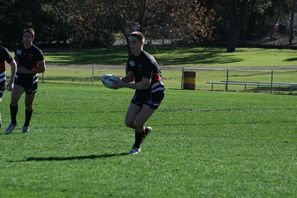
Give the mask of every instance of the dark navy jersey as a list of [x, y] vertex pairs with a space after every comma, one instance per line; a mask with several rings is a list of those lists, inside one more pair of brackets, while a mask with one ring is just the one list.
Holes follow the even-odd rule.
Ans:
[[143, 90], [136, 90], [134, 96], [130, 102], [134, 104], [140, 106], [147, 105], [153, 109], [157, 109], [164, 97], [165, 93], [165, 87], [162, 81], [162, 78], [160, 68], [154, 57], [148, 53], [143, 51], [136, 57], [132, 55], [128, 60], [126, 68], [127, 72], [133, 72], [136, 83], [142, 81], [143, 78], [147, 78], [151, 79], [151, 81], [149, 89]]
[[37, 46], [33, 45], [28, 49], [25, 49], [23, 46], [15, 50], [15, 55], [18, 67], [22, 66], [30, 70], [36, 67], [37, 67], [37, 62], [42, 61], [44, 60], [44, 56], [42, 52]]
[[0, 71], [1, 73], [5, 71], [5, 60], [8, 63], [12, 62], [13, 60], [12, 56], [9, 53], [7, 49], [1, 46], [0, 47]]
[[[151, 86], [155, 83], [159, 81], [162, 81], [162, 78], [160, 68], [154, 57], [148, 53], [144, 51], [143, 51], [136, 57], [133, 55], [128, 59], [127, 64], [126, 70], [127, 72], [132, 71], [134, 75], [136, 83], [142, 81], [142, 78], [147, 78], [151, 79], [151, 82], [149, 90], [151, 90]], [[147, 90], [136, 90], [136, 92], [142, 92]]]

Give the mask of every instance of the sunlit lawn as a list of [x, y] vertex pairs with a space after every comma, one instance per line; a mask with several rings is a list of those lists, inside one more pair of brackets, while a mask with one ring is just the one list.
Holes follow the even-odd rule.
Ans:
[[[181, 48], [147, 47], [145, 49], [156, 57], [160, 65], [173, 66], [199, 66], [201, 67], [214, 66], [286, 66], [297, 65], [297, 55], [296, 50], [288, 49], [275, 49], [253, 48], [237, 48], [236, 53], [229, 53], [225, 52], [225, 48], [215, 48], [211, 47], [209, 48], [195, 47]], [[126, 63], [127, 55], [127, 49], [123, 47], [121, 48], [83, 49], [44, 49], [47, 62], [55, 64], [93, 64], [116, 65], [123, 65]]]
[[[143, 152], [137, 156], [126, 155], [133, 141], [133, 131], [124, 126], [124, 116], [134, 90], [127, 89], [113, 90], [104, 88], [98, 77], [109, 72], [123, 77], [125, 71], [126, 49], [116, 49], [52, 50], [44, 49], [48, 67], [41, 79], [33, 114], [31, 132], [26, 135], [19, 133], [23, 122], [24, 106], [22, 98], [19, 106], [18, 127], [12, 135], [5, 135], [3, 128], [1, 133], [0, 186], [0, 197], [158, 197], [297, 197], [297, 161], [296, 157], [297, 141], [296, 96], [290, 95], [259, 93], [211, 92], [179, 90], [181, 85], [181, 70], [163, 70], [164, 79], [167, 89], [165, 98], [160, 108], [147, 124], [154, 126], [154, 132], [143, 145]], [[294, 65], [297, 61], [293, 50], [254, 49], [241, 48], [234, 54], [225, 53], [223, 48], [205, 48], [155, 49], [149, 48], [148, 51], [155, 55], [162, 65], [183, 66], [276, 66]], [[198, 70], [196, 84], [198, 90], [208, 90], [207, 81], [221, 81], [226, 79], [226, 70], [214, 71]], [[230, 80], [269, 81], [271, 70], [256, 71], [230, 71]], [[274, 80], [294, 82], [296, 74], [294, 70], [276, 70]], [[9, 92], [6, 92], [1, 105], [1, 112], [5, 129], [9, 121]], [[97, 67], [93, 68], [93, 64], [122, 65], [117, 69], [104, 69]]]
[[[128, 197], [273, 197], [297, 197], [297, 171], [296, 164], [297, 137], [296, 96], [267, 94], [245, 93], [204, 92], [167, 89], [167, 94], [160, 108], [148, 122], [155, 129], [143, 145], [143, 152], [137, 156], [126, 155], [133, 142], [133, 131], [124, 126], [124, 116], [132, 95], [134, 91], [128, 89], [110, 90], [99, 84], [94, 86], [89, 85], [42, 83], [36, 99], [30, 134], [21, 134], [20, 129], [23, 122], [23, 99], [20, 104], [18, 118], [19, 125], [11, 135], [5, 135], [3, 128], [0, 136], [1, 148], [0, 170], [0, 197]], [[1, 108], [4, 125], [9, 123], [9, 96], [5, 95]]]

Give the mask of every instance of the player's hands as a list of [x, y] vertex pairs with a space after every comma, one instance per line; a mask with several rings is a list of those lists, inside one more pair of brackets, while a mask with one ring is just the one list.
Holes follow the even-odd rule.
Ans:
[[6, 86], [6, 89], [9, 91], [11, 91], [13, 88], [14, 83], [11, 81], [10, 80]]
[[28, 74], [32, 74], [32, 71], [28, 69], [24, 68], [26, 67], [20, 66], [17, 68], [17, 72], [19, 73]]
[[114, 82], [111, 86], [110, 88], [112, 89], [116, 89], [124, 87], [123, 86], [123, 82], [121, 81], [117, 81], [119, 82]]

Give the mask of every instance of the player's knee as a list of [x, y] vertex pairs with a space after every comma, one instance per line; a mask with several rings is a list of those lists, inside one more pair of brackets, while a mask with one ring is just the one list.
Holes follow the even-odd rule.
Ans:
[[125, 123], [127, 127], [132, 128], [134, 129], [135, 127], [133, 122], [128, 120], [126, 120]]
[[31, 106], [26, 106], [25, 110], [28, 111], [33, 111], [33, 107]]
[[135, 122], [134, 124], [136, 132], [137, 131], [143, 131], [144, 125], [144, 123], [140, 122]]
[[28, 111], [33, 111], [33, 104], [31, 103], [26, 103], [25, 106], [25, 110]]
[[12, 100], [10, 104], [10, 106], [17, 106], [18, 104], [18, 102], [13, 100]]

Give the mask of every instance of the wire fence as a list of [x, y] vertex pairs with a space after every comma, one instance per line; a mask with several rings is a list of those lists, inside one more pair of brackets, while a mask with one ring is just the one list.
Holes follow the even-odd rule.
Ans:
[[[220, 67], [204, 68], [200, 67], [162, 66], [162, 74], [167, 88], [172, 89], [187, 89], [209, 91], [253, 91], [285, 93], [285, 92], [294, 93], [297, 89], [297, 67], [240, 67], [224, 68]], [[72, 83], [94, 85], [101, 85], [100, 77], [105, 74], [110, 73], [120, 76], [125, 76], [125, 65], [102, 65], [90, 64], [88, 65], [48, 65], [45, 73], [41, 77], [41, 82], [46, 83]], [[190, 77], [185, 76], [185, 73], [191, 73]], [[195, 85], [193, 87], [187, 88], [189, 84]]]

